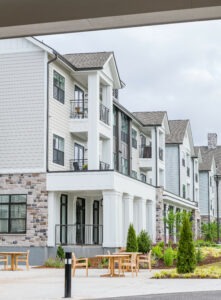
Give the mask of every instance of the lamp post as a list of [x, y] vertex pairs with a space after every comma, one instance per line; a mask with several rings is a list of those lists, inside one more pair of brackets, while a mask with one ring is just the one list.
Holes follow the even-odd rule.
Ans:
[[220, 241], [220, 233], [219, 226], [220, 228], [219, 213], [219, 180], [220, 176], [219, 175], [215, 175], [214, 178], [216, 182], [216, 196], [217, 200], [216, 198], [217, 202], [217, 242], [219, 245]]

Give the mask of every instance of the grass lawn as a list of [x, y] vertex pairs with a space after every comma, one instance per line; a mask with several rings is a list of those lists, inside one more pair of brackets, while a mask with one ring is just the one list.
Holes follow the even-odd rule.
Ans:
[[182, 278], [186, 279], [191, 278], [199, 278], [197, 279], [203, 278], [207, 278], [216, 279], [221, 278], [221, 262], [217, 262], [219, 263], [215, 263], [207, 265], [202, 266], [198, 266], [194, 272], [195, 273], [179, 274], [177, 273], [176, 269], [167, 270], [163, 270], [154, 274], [155, 275], [151, 278], [159, 279], [174, 278]]

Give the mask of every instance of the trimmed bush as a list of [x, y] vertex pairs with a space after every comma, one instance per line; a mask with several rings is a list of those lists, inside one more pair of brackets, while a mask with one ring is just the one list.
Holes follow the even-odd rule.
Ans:
[[59, 260], [64, 260], [65, 258], [65, 252], [62, 246], [60, 244], [57, 249], [56, 258], [61, 259]]
[[164, 261], [165, 265], [169, 267], [173, 265], [174, 257], [174, 252], [172, 248], [170, 247], [169, 247], [165, 250], [164, 255]]
[[145, 230], [142, 230], [138, 236], [137, 238], [138, 246], [138, 251], [144, 253], [146, 253], [150, 251], [152, 242], [149, 235], [148, 234]]
[[189, 219], [189, 214], [185, 213], [183, 217], [181, 231], [180, 238], [178, 246], [177, 259], [177, 272], [180, 274], [187, 273], [193, 273], [196, 267], [196, 257], [195, 250], [192, 233], [191, 223]]
[[202, 252], [200, 247], [199, 246], [196, 252], [196, 259], [197, 263], [198, 263], [202, 262], [203, 258]]
[[128, 231], [127, 237], [127, 241], [126, 250], [128, 252], [138, 252], [138, 246], [136, 234], [135, 230], [133, 226], [133, 224], [130, 224]]

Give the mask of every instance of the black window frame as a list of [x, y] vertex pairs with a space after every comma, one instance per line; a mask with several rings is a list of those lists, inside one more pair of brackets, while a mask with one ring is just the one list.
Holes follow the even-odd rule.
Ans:
[[132, 141], [132, 147], [136, 149], [137, 149], [137, 132], [133, 127], [131, 131]]
[[[57, 100], [61, 103], [64, 104], [65, 102], [65, 77], [61, 75], [61, 74], [54, 70], [53, 73], [53, 98]], [[61, 84], [61, 78], [64, 82], [64, 86], [62, 89]], [[59, 79], [58, 80], [58, 85], [57, 82], [57, 78], [56, 80], [55, 75], [57, 75]]]
[[61, 140], [63, 140], [63, 150], [65, 146], [65, 139], [55, 134], [53, 134], [53, 163], [57, 163], [56, 164], [64, 166], [64, 149], [63, 151], [59, 149], [55, 148], [55, 146], [54, 139], [57, 138]]
[[[4, 205], [4, 206], [8, 205], [8, 218], [4, 218], [0, 217], [0, 220], [8, 220], [8, 231], [0, 231], [0, 234], [26, 234], [27, 230], [27, 194], [0, 194], [0, 196], [7, 196], [8, 198], [8, 202], [0, 202], [0, 210], [2, 205]], [[13, 205], [25, 205], [25, 217], [23, 218], [12, 218], [11, 215], [11, 207], [15, 206]], [[24, 220], [25, 222], [25, 230], [23, 231], [12, 231], [11, 228], [11, 221], [13, 220]], [[11, 198], [14, 197], [17, 196], [21, 196], [25, 197], [26, 200], [23, 202], [13, 202], [12, 203]]]

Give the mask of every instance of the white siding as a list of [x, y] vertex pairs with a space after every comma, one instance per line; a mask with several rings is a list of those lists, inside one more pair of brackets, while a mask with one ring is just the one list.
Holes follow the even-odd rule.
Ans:
[[179, 149], [178, 145], [166, 145], [166, 170], [166, 190], [177, 195], [179, 195], [179, 158], [178, 153]]
[[[4, 47], [2, 41], [0, 44], [0, 135], [0, 172], [4, 172], [37, 171], [45, 171], [45, 133], [46, 89], [45, 81], [46, 79], [46, 67], [45, 53], [42, 51], [38, 51], [29, 43], [23, 39], [23, 44], [20, 39], [16, 39], [13, 44], [13, 40]], [[5, 53], [10, 45], [11, 53], [7, 54]], [[22, 53], [22, 46], [20, 49], [21, 44], [25, 45], [25, 51]], [[31, 45], [29, 51], [27, 49], [29, 44]]]

